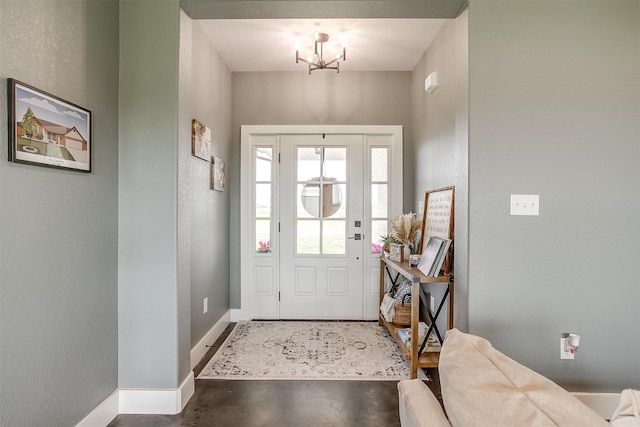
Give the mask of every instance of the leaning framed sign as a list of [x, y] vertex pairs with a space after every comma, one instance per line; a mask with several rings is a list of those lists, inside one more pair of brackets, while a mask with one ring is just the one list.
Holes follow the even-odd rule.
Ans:
[[[423, 254], [423, 244], [427, 241], [430, 236], [439, 237], [445, 239], [454, 239], [454, 187], [453, 186], [425, 192], [423, 211], [422, 236], [419, 246], [419, 253]], [[452, 264], [452, 249], [449, 247], [449, 252], [444, 262], [445, 274], [449, 274]]]
[[9, 150], [8, 161], [89, 172], [91, 171], [91, 111], [65, 100], [14, 79], [8, 79]]

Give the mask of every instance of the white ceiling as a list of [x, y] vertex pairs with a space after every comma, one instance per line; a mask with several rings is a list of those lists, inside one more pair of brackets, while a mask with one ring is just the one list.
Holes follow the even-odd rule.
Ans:
[[304, 58], [313, 53], [314, 32], [323, 32], [328, 34], [330, 38], [323, 49], [325, 61], [341, 51], [342, 43], [346, 43], [347, 51], [346, 61], [340, 64], [340, 71], [412, 71], [443, 24], [444, 19], [204, 19], [198, 20], [232, 72], [247, 71], [307, 71], [307, 65], [303, 63], [295, 64], [295, 50], [298, 45], [300, 52], [300, 56]]

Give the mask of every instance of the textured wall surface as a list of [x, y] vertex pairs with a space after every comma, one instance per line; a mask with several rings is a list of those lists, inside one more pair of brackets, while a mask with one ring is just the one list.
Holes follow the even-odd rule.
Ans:
[[177, 388], [189, 371], [190, 333], [189, 284], [178, 270], [178, 252], [186, 248], [178, 244], [184, 236], [179, 236], [178, 221], [178, 86], [180, 9], [177, 1], [150, 2], [144, 1], [129, 1], [121, 3], [120, 24], [120, 139], [119, 210], [119, 384], [121, 388]]
[[[0, 426], [73, 426], [117, 389], [117, 270], [118, 136], [118, 1], [3, 1], [0, 6], [0, 356]], [[84, 173], [7, 162], [6, 79], [15, 78], [91, 110], [93, 114], [92, 143], [92, 173]]]
[[[414, 178], [414, 211], [418, 211], [418, 202], [424, 200], [425, 192], [449, 186], [455, 186], [455, 223], [454, 238], [455, 290], [454, 327], [467, 330], [467, 300], [468, 204], [468, 13], [466, 11], [454, 20], [447, 20], [413, 71], [412, 76], [412, 122], [413, 134], [412, 149], [414, 154], [409, 160], [413, 162]], [[425, 79], [433, 72], [438, 72], [439, 87], [431, 95], [424, 90]], [[430, 292], [439, 300], [444, 291], [439, 286], [430, 286]], [[446, 306], [438, 322], [441, 330], [446, 330]]]
[[[195, 346], [200, 340], [229, 309], [229, 239], [229, 208], [230, 192], [228, 185], [224, 192], [210, 190], [210, 162], [191, 156], [191, 119], [196, 119], [211, 129], [211, 155], [216, 156], [228, 163], [231, 141], [231, 73], [199, 23], [192, 21], [186, 15], [182, 17], [181, 34], [182, 43], [181, 66], [181, 81], [185, 82], [181, 98], [181, 130], [187, 129], [188, 133], [180, 147], [189, 149], [182, 167], [188, 171], [190, 180], [189, 203], [191, 270], [191, 347]], [[203, 314], [203, 299], [208, 297], [208, 312]]]
[[[471, 2], [469, 11], [470, 65], [469, 331], [489, 338], [497, 348], [570, 389], [584, 391], [618, 391], [626, 387], [640, 388], [640, 341], [638, 337], [640, 289], [640, 259], [638, 245], [640, 238], [640, 124], [640, 3], [636, 1], [611, 2], [497, 1]], [[540, 216], [534, 217], [509, 216], [510, 194], [540, 194]], [[574, 361], [559, 360], [559, 337], [564, 331], [582, 335], [580, 349]]]

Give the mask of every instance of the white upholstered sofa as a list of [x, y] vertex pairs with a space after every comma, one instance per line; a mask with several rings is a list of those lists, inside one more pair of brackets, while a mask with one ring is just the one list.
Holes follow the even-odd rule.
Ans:
[[[472, 427], [477, 426], [571, 426], [582, 427], [611, 426], [609, 423], [568, 392], [548, 379], [521, 365], [493, 348], [488, 340], [453, 329], [448, 331], [442, 349], [439, 366], [439, 370], [442, 398], [446, 414], [439, 402], [422, 380], [408, 380], [398, 382], [400, 418], [403, 427], [436, 426]], [[634, 426], [639, 424], [619, 424]]]

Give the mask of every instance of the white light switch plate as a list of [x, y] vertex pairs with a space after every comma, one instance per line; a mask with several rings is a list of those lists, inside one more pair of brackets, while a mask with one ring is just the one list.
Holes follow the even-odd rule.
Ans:
[[511, 204], [510, 213], [511, 215], [530, 216], [539, 216], [539, 195], [521, 195], [511, 194]]

